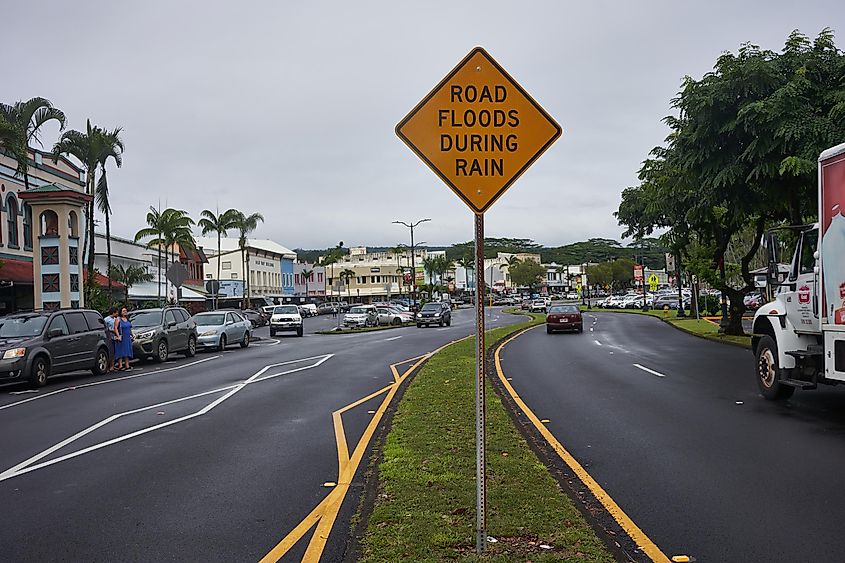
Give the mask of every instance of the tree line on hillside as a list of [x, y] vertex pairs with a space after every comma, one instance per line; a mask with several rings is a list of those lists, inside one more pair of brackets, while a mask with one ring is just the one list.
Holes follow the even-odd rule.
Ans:
[[817, 221], [817, 157], [825, 149], [845, 141], [845, 55], [836, 47], [832, 30], [824, 29], [814, 40], [794, 30], [779, 53], [746, 42], [735, 52], [724, 52], [717, 60], [713, 70], [699, 79], [684, 77], [680, 91], [670, 104], [676, 114], [663, 118], [670, 130], [664, 145], [653, 149], [639, 171], [639, 184], [625, 189], [616, 216], [626, 236], [647, 237], [657, 229], [668, 229], [659, 239], [676, 255], [684, 268], [726, 294], [729, 300], [727, 334], [742, 334], [743, 296], [754, 290], [753, 267], [765, 229], [784, 224], [798, 225]]

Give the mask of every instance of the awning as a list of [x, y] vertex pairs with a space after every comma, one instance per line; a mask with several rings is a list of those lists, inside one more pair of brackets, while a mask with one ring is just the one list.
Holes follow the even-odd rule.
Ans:
[[0, 281], [9, 281], [19, 284], [33, 285], [33, 266], [32, 262], [12, 259], [2, 259], [0, 267]]

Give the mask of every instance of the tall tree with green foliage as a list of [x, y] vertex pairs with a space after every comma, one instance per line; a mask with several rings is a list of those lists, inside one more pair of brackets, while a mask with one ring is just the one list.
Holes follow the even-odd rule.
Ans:
[[29, 170], [29, 147], [35, 144], [43, 146], [40, 139], [40, 131], [42, 126], [51, 121], [58, 122], [60, 130], [64, 129], [66, 121], [64, 113], [60, 109], [54, 107], [50, 101], [41, 97], [35, 97], [25, 101], [19, 101], [13, 104], [0, 103], [0, 142], [5, 150], [9, 151], [17, 163], [16, 175], [23, 177], [26, 191], [30, 189], [28, 170]]
[[234, 229], [237, 215], [240, 212], [235, 209], [229, 209], [221, 214], [218, 209], [214, 211], [208, 210], [202, 210], [200, 219], [197, 224], [201, 229], [202, 234], [205, 235], [212, 233], [216, 234], [217, 240], [217, 270], [216, 281], [218, 288], [214, 293], [214, 308], [217, 309], [219, 304], [219, 289], [221, 262], [221, 238], [226, 236], [228, 231]]
[[106, 169], [107, 162], [111, 159], [119, 169], [122, 165], [122, 157], [124, 145], [120, 137], [121, 129], [118, 127], [110, 131], [100, 130], [101, 139], [99, 143], [100, 151], [98, 162], [100, 169], [100, 176], [95, 189], [95, 202], [97, 207], [105, 216], [105, 232], [107, 256], [108, 288], [109, 296], [112, 292], [112, 279], [111, 275], [112, 267], [110, 220], [111, 210]]
[[240, 211], [234, 212], [234, 222], [233, 227], [239, 232], [239, 247], [241, 252], [242, 264], [242, 270], [244, 274], [245, 289], [244, 294], [244, 309], [251, 308], [251, 285], [249, 261], [249, 252], [248, 237], [250, 233], [257, 229], [259, 223], [264, 221], [263, 215], [257, 212], [247, 215]]
[[[842, 141], [845, 136], [845, 56], [834, 44], [833, 33], [826, 28], [813, 40], [796, 31], [791, 34], [780, 54], [746, 43], [735, 53], [726, 52], [717, 59], [714, 69], [699, 80], [687, 76], [672, 106], [678, 114], [664, 119], [671, 131], [664, 146], [654, 149], [639, 172], [640, 185], [624, 190], [617, 218], [627, 229], [623, 236], [645, 236], [662, 227], [673, 232], [673, 251], [681, 253], [693, 243], [711, 258], [706, 261], [688, 259], [686, 267], [726, 295], [730, 304], [724, 332], [736, 335], [742, 334], [743, 296], [755, 288], [750, 267], [767, 226], [815, 220], [817, 192], [816, 179], [816, 158], [821, 151]], [[736, 253], [738, 264], [726, 264], [726, 252], [739, 233], [751, 227], [750, 245]], [[726, 272], [734, 268], [738, 273], [739, 284], [730, 284]]]
[[127, 267], [122, 264], [117, 264], [112, 266], [109, 275], [110, 278], [124, 285], [124, 304], [128, 304], [129, 300], [129, 292], [132, 287], [140, 283], [144, 283], [152, 281], [153, 275], [149, 273], [145, 267], [139, 266], [129, 266]]
[[517, 263], [509, 269], [512, 283], [517, 287], [525, 287], [533, 290], [542, 285], [546, 275], [546, 268], [533, 260], [525, 260]]

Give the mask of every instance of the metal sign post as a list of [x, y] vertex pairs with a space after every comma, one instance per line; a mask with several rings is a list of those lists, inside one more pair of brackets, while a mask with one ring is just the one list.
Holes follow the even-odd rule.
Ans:
[[[476, 276], [476, 367], [475, 396], [476, 408], [475, 412], [476, 434], [476, 483], [477, 487], [476, 504], [476, 548], [479, 553], [484, 550], [486, 542], [486, 413], [485, 387], [486, 359], [484, 305], [485, 307], [484, 286], [484, 276]], [[483, 213], [476, 213], [475, 218], [475, 265], [476, 271], [484, 271], [484, 218]]]
[[482, 47], [476, 47], [396, 126], [396, 133], [417, 156], [426, 163], [473, 212], [475, 224], [476, 336], [476, 481], [477, 485], [476, 546], [479, 554], [485, 550], [487, 537], [486, 520], [485, 399], [485, 351], [484, 214], [562, 133], [561, 128], [513, 78]]

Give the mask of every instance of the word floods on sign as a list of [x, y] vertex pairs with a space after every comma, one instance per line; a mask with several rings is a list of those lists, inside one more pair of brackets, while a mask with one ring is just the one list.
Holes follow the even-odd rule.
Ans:
[[499, 64], [482, 47], [476, 47], [396, 126], [397, 135], [476, 213], [484, 213], [507, 189], [561, 134], [561, 128]]

